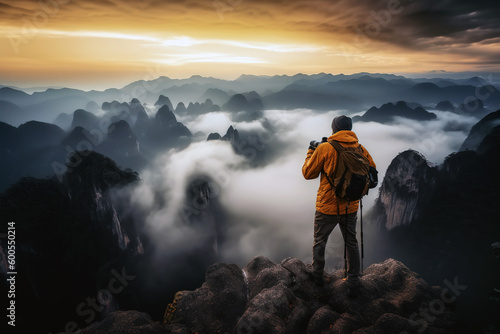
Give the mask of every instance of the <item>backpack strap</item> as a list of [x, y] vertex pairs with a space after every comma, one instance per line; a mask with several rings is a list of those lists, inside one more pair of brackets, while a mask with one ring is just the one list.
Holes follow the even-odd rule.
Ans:
[[[346, 150], [347, 149], [343, 147], [338, 141], [334, 140], [328, 142], [335, 148], [338, 153], [342, 152]], [[337, 159], [338, 161], [338, 156]]]
[[[336, 167], [337, 169], [339, 157], [339, 153], [344, 150], [345, 150], [339, 143], [338, 141], [332, 140], [333, 141], [328, 141], [334, 148], [337, 152], [338, 153], [337, 156]], [[324, 170], [326, 178], [330, 184], [331, 186], [331, 190], [335, 193], [334, 189], [336, 188], [334, 185], [333, 181], [329, 178], [331, 177]], [[335, 173], [335, 169], [332, 173], [334, 174]]]

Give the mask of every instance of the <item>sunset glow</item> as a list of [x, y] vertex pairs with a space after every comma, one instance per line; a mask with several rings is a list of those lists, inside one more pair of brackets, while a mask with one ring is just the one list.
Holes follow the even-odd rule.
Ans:
[[156, 3], [152, 1], [130, 2], [115, 0], [103, 2], [92, 1], [43, 0], [39, 1], [0, 1], [0, 34], [1, 80], [3, 84], [15, 84], [23, 86], [44, 85], [65, 85], [102, 88], [108, 85], [118, 85], [149, 76], [149, 67], [158, 69], [158, 74], [175, 78], [188, 77], [194, 74], [230, 79], [234, 79], [243, 74], [267, 75], [323, 72], [332, 73], [378, 72], [413, 73], [436, 71], [468, 71], [497, 72], [500, 52], [500, 28], [492, 9], [477, 8], [477, 4], [463, 1], [460, 10], [429, 1], [357, 1], [269, 1], [217, 0], [212, 2], [190, 1]]

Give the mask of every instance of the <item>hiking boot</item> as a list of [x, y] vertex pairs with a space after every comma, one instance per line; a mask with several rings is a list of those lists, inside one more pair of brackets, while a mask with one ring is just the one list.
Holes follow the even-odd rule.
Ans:
[[315, 285], [320, 287], [324, 285], [323, 274], [324, 273], [319, 274], [312, 272], [309, 273], [310, 277]]

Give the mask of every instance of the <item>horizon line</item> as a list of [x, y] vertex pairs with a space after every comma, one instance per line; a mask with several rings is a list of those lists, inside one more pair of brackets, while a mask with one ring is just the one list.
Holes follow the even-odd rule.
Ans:
[[[218, 80], [228, 82], [232, 82], [237, 81], [243, 77], [267, 78], [282, 77], [291, 77], [303, 75], [309, 77], [321, 75], [344, 76], [348, 77], [362, 74], [369, 75], [390, 75], [412, 79], [416, 79], [433, 80], [437, 79], [450, 80], [464, 80], [476, 77], [490, 76], [484, 80], [494, 81], [490, 79], [493, 75], [500, 75], [500, 68], [498, 72], [488, 71], [460, 71], [456, 72], [448, 71], [444, 71], [408, 72], [397, 72], [393, 73], [385, 72], [370, 72], [362, 71], [349, 74], [341, 73], [337, 73], [321, 72], [309, 74], [298, 72], [294, 74], [276, 74], [272, 75], [264, 74], [247, 74], [243, 73], [239, 75], [234, 79], [227, 79], [210, 76], [205, 76], [197, 74], [193, 74], [185, 77], [170, 77], [165, 75], [161, 75], [151, 79], [140, 79], [129, 81], [125, 84], [118, 84], [115, 86], [108, 86], [107, 88], [93, 89], [78, 88], [72, 85], [50, 84], [45, 85], [41, 84], [30, 85], [28, 84], [24, 85], [4, 83], [0, 81], [0, 89], [6, 87], [22, 91], [26, 90], [34, 92], [42, 92], [51, 89], [70, 89], [79, 90], [85, 92], [93, 92], [91, 91], [103, 92], [110, 89], [122, 89], [128, 86], [141, 81], [147, 82], [151, 82], [162, 78], [179, 81], [192, 79], [196, 77], [203, 79], [207, 79]], [[84, 86], [88, 86], [88, 84], [81, 83]], [[117, 85], [123, 85], [121, 87]], [[446, 76], [455, 76], [449, 77]]]

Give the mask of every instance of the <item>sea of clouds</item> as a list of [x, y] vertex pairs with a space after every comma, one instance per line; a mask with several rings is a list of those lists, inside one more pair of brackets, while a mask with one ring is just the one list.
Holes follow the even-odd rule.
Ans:
[[[142, 209], [147, 229], [162, 251], [167, 253], [178, 247], [186, 247], [202, 239], [200, 230], [187, 225], [179, 217], [178, 212], [182, 209], [189, 180], [196, 175], [209, 175], [216, 183], [216, 191], [213, 195], [221, 204], [227, 216], [225, 243], [218, 245], [220, 261], [244, 265], [256, 255], [264, 255], [275, 261], [292, 256], [310, 263], [311, 254], [316, 191], [320, 180], [304, 180], [301, 170], [310, 140], [318, 140], [331, 134], [331, 120], [343, 112], [335, 111], [320, 113], [310, 110], [299, 109], [295, 110], [269, 110], [264, 112], [265, 121], [234, 123], [227, 112], [213, 112], [194, 118], [179, 118], [200, 139], [181, 151], [173, 149], [160, 155], [141, 175], [141, 183], [130, 192], [130, 204]], [[436, 120], [421, 122], [401, 118], [389, 125], [372, 122], [355, 122], [353, 128], [360, 141], [370, 153], [377, 165], [380, 184], [391, 161], [401, 152], [410, 149], [419, 150], [432, 164], [440, 164], [451, 153], [457, 151], [477, 119], [447, 112], [432, 111], [438, 116]], [[231, 125], [241, 133], [258, 133], [260, 140], [256, 150], [270, 150], [274, 158], [252, 163], [251, 159], [257, 159], [257, 155], [236, 153], [229, 142], [205, 140], [209, 133], [217, 132], [223, 135]], [[327, 251], [327, 267], [336, 268], [341, 266], [343, 244], [337, 227], [330, 239]], [[364, 200], [365, 211], [372, 206], [378, 194], [378, 188], [374, 188]], [[368, 243], [371, 236], [365, 236]]]

